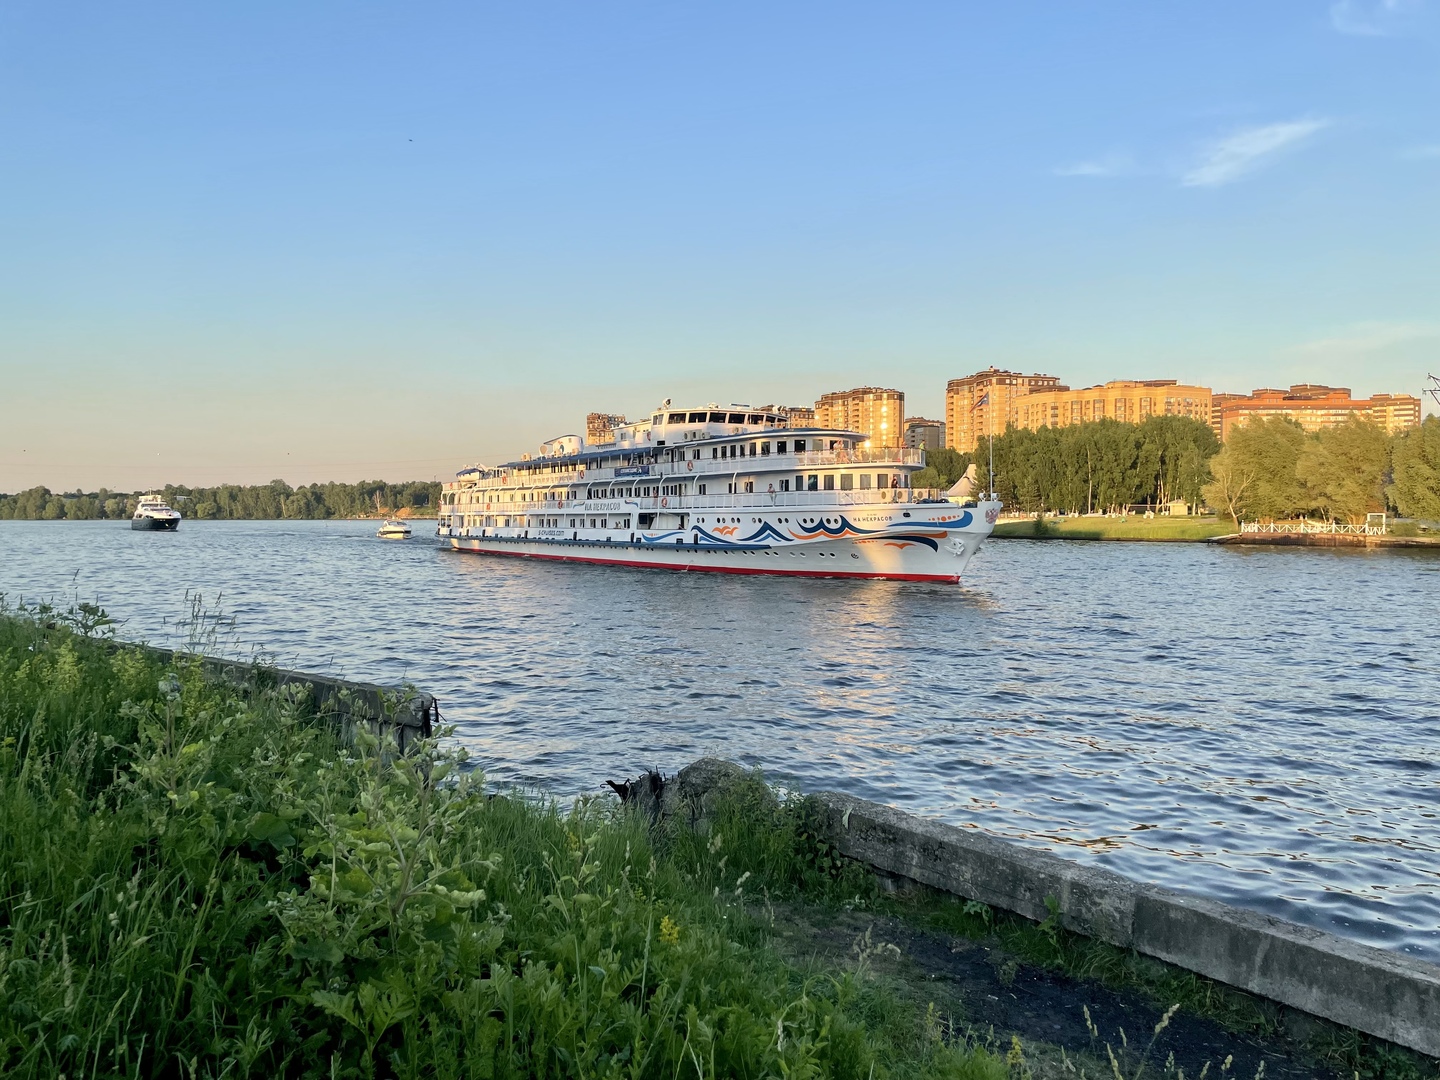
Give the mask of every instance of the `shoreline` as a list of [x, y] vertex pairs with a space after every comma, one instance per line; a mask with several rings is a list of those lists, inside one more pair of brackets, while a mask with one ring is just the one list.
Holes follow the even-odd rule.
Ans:
[[1084, 519], [1048, 518], [1041, 522], [1029, 518], [999, 522], [988, 539], [1050, 541], [1060, 540], [1141, 543], [1189, 543], [1256, 546], [1335, 547], [1371, 548], [1440, 548], [1440, 536], [1359, 536], [1344, 534], [1287, 534], [1234, 532], [1232, 524], [1212, 518]]

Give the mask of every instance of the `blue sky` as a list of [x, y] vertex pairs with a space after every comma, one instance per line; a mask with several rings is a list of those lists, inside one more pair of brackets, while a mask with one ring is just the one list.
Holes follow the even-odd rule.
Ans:
[[1073, 386], [1124, 377], [1171, 377], [1235, 391], [1308, 380], [1412, 394], [1440, 363], [1440, 0], [1173, 4], [526, 3], [522, 4], [76, 4], [0, 2], [0, 489], [219, 481], [442, 477], [465, 462], [512, 457], [601, 409], [641, 414], [661, 399], [808, 403], [824, 391], [871, 382], [905, 389], [912, 414], [937, 415], [946, 380], [992, 364], [1054, 373]]

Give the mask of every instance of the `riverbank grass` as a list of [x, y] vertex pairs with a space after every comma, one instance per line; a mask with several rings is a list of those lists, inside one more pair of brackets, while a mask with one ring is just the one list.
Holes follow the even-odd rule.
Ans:
[[94, 619], [49, 611], [0, 613], [0, 1074], [17, 1077], [397, 1076], [401, 1077], [662, 1076], [1007, 1077], [1004, 1059], [959, 1039], [855, 970], [786, 961], [746, 906], [761, 899], [718, 840], [658, 846], [645, 822], [608, 804], [581, 801], [571, 810], [487, 793], [458, 756], [433, 743], [402, 759], [362, 733], [347, 745], [293, 693], [207, 681], [197, 665], [163, 666], [146, 653], [88, 637]]
[[1123, 518], [1082, 516], [1048, 517], [1018, 521], [1004, 521], [997, 524], [992, 534], [995, 538], [1197, 542], [1232, 533], [1236, 530], [1230, 520], [1211, 517], [1181, 517], [1159, 516], [1149, 519], [1134, 514]]

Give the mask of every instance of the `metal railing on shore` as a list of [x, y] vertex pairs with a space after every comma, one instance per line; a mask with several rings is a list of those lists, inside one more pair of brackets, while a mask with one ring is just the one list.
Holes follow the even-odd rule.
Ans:
[[1241, 522], [1240, 534], [1342, 535], [1381, 536], [1388, 534], [1388, 526], [1383, 520], [1379, 523], [1353, 524], [1333, 522], [1317, 522], [1302, 520], [1298, 522]]

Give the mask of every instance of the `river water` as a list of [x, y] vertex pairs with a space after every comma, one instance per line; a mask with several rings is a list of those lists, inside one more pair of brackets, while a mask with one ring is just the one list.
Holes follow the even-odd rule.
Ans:
[[186, 522], [176, 534], [132, 533], [124, 522], [0, 522], [0, 593], [16, 599], [96, 600], [124, 622], [120, 635], [166, 645], [186, 641], [193, 593], [234, 623], [208, 625], [226, 652], [259, 650], [284, 665], [386, 683], [408, 680], [433, 693], [490, 779], [570, 796], [655, 765], [668, 773], [705, 754], [732, 757], [798, 789], [835, 789], [1043, 847], [1132, 876], [1266, 912], [1440, 962], [1440, 552], [1215, 547], [1210, 545], [989, 541], [961, 586], [773, 579], [542, 564], [459, 555], [437, 549], [424, 522], [410, 542], [378, 541], [371, 522]]

